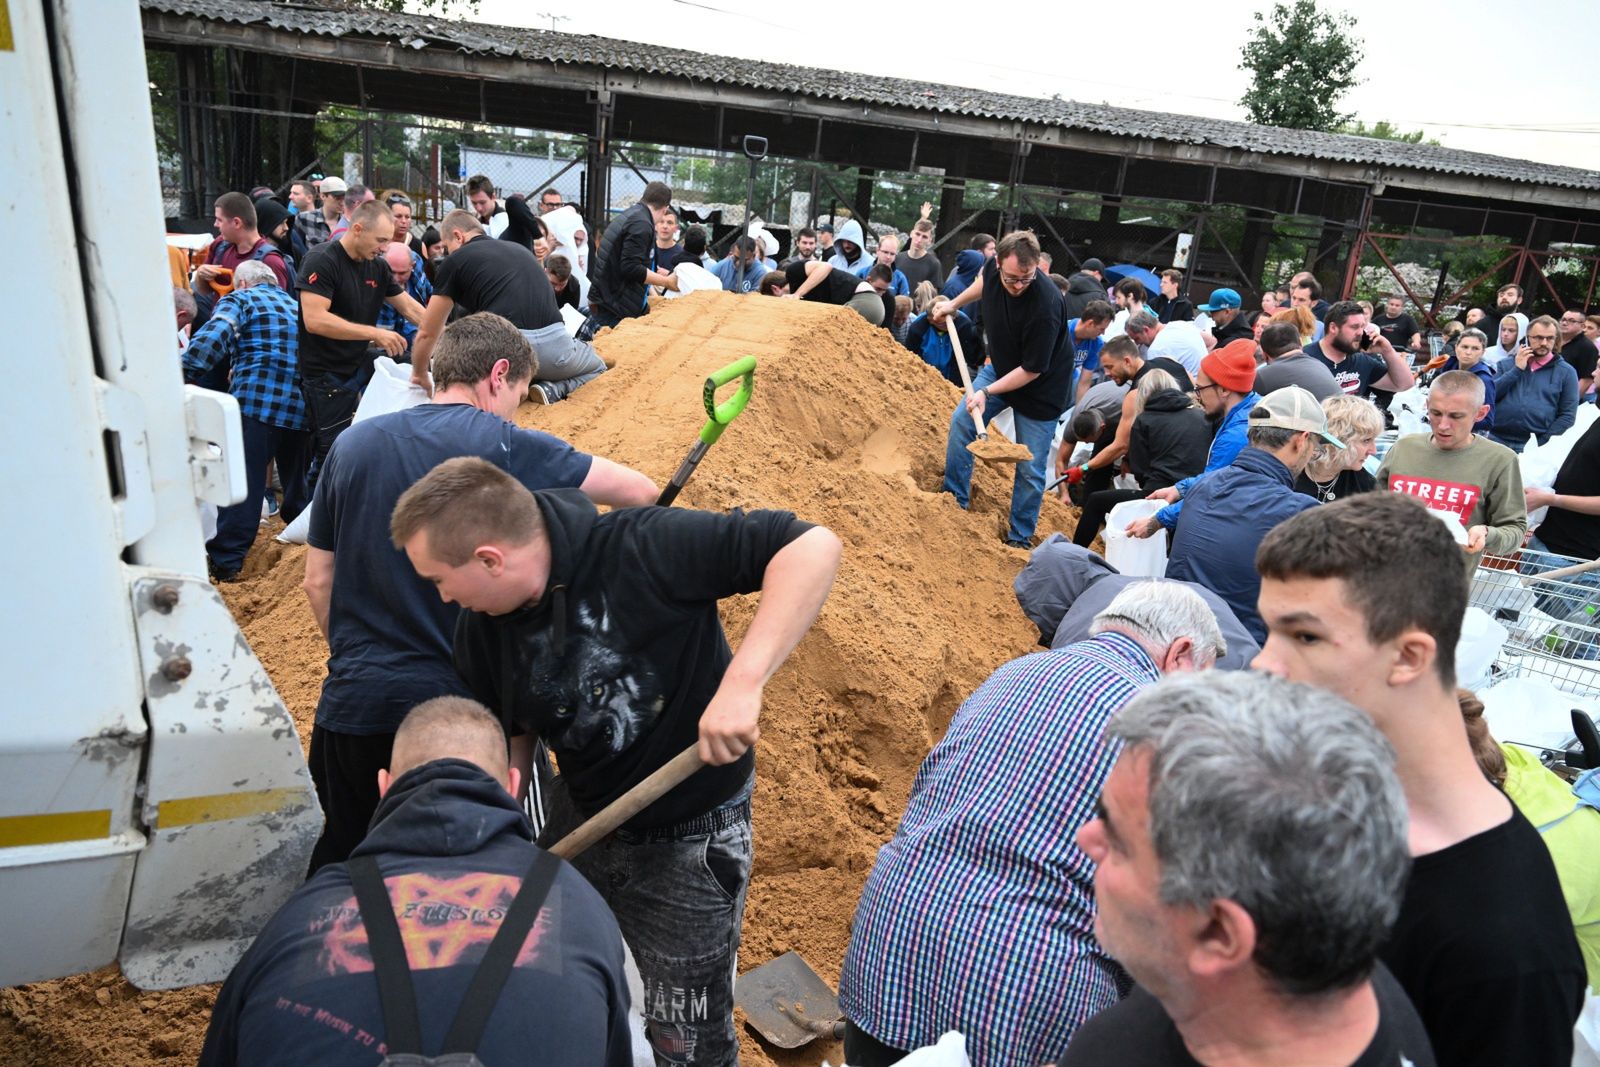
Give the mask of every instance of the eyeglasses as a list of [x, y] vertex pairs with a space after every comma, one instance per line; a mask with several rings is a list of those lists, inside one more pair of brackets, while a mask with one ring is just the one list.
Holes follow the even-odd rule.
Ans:
[[412, 206], [408, 196], [398, 195], [393, 195], [386, 199], [386, 204], [391, 207], [398, 205]]
[[1210, 390], [1220, 390], [1221, 387], [1213, 383], [1206, 383], [1208, 384], [1198, 385], [1192, 390], [1191, 395], [1198, 397], [1203, 391]]
[[1003, 285], [1014, 287], [1024, 287], [1032, 283], [1035, 279], [1037, 275], [1037, 269], [1022, 276], [1013, 276], [1000, 271], [999, 276]]

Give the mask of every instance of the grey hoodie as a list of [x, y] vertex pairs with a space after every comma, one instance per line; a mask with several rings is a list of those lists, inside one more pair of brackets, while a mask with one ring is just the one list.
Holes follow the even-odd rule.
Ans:
[[[834, 253], [828, 261], [833, 268], [846, 270], [853, 273], [872, 264], [874, 257], [866, 248], [861, 223], [852, 217], [846, 220], [839, 228], [835, 236]], [[842, 241], [853, 242], [859, 250], [859, 256], [853, 261], [847, 260], [842, 249], [838, 243]]]
[[[1034, 550], [1026, 567], [1014, 581], [1014, 590], [1020, 607], [1041, 632], [1040, 644], [1056, 649], [1088, 638], [1093, 619], [1127, 586], [1142, 581], [1168, 581], [1122, 575], [1096, 553], [1076, 545], [1057, 532]], [[1215, 615], [1228, 651], [1214, 664], [1218, 669], [1246, 670], [1260, 648], [1226, 604], [1208, 589], [1191, 582], [1182, 582], [1205, 599]]]

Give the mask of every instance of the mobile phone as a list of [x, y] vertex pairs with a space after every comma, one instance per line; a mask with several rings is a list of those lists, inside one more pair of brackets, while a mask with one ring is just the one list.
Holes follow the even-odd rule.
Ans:
[[1371, 346], [1373, 342], [1373, 335], [1364, 329], [1360, 337], [1359, 346], [1361, 350], [1368, 350]]

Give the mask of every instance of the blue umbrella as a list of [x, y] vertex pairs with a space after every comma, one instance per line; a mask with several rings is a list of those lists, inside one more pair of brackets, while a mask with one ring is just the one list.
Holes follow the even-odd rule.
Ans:
[[1112, 285], [1126, 278], [1135, 278], [1145, 286], [1148, 295], [1153, 296], [1159, 292], [1160, 281], [1157, 275], [1148, 269], [1132, 264], [1120, 264], [1105, 268], [1102, 274], [1106, 281]]

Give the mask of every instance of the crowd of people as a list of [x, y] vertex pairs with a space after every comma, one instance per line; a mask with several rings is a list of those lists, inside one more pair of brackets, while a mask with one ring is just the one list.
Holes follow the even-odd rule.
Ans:
[[[207, 553], [217, 581], [237, 578], [268, 501], [288, 519], [311, 507], [303, 591], [330, 650], [307, 758], [326, 819], [306, 882], [261, 933], [219, 994], [202, 1063], [365, 1063], [405, 1054], [616, 1066], [634, 1062], [633, 1018], [657, 1064], [737, 1062], [732, 990], [753, 852], [750, 804], [763, 689], [823, 608], [843, 551], [837, 536], [786, 511], [714, 513], [654, 506], [658, 487], [642, 473], [511, 421], [521, 402], [556, 403], [607, 369], [589, 342], [601, 330], [648, 313], [653, 296], [702, 288], [835, 304], [882, 328], [951, 381], [974, 380], [950, 417], [943, 490], [968, 505], [975, 426], [1008, 411], [1021, 445], [1004, 539], [1031, 552], [1015, 591], [1047, 650], [1002, 665], [962, 705], [918, 772], [894, 837], [881, 849], [856, 909], [839, 988], [848, 1064], [889, 1065], [957, 1030], [975, 1064], [1565, 1064], [1586, 988], [1600, 977], [1600, 884], [1592, 871], [1600, 811], [1525, 752], [1489, 737], [1478, 701], [1456, 687], [1455, 651], [1481, 556], [1600, 559], [1600, 425], [1584, 433], [1550, 489], [1523, 489], [1516, 452], [1568, 429], [1595, 379], [1594, 319], [1522, 315], [1514, 285], [1466, 315], [1436, 359], [1400, 302], [1325, 301], [1315, 277], [1298, 274], [1249, 313], [1231, 287], [1191, 304], [1181, 271], [1163, 271], [1156, 294], [1091, 258], [1061, 277], [1031, 231], [976, 236], [943, 271], [928, 204], [906, 233], [873, 235], [855, 218], [797, 231], [789, 258], [761, 225], [733, 235], [716, 259], [704, 227], [680, 228], [668, 186], [654, 182], [598, 236], [556, 191], [502, 199], [483, 177], [466, 182], [467, 204], [419, 233], [409, 199], [336, 180], [217, 198], [217, 238], [176, 301], [185, 378], [235, 393], [243, 416], [249, 499], [222, 511]], [[543, 850], [690, 748], [703, 767], [568, 864]], [[1140, 499], [1160, 509], [1119, 533], [1171, 540], [1164, 575], [1122, 576], [1092, 548], [1113, 508]], [[430, 402], [351, 424], [377, 355], [405, 362]], [[1385, 398], [1422, 381], [1429, 429], [1381, 449]], [[1035, 543], [1048, 472], [1081, 507], [1075, 527]], [[737, 652], [722, 631], [719, 599], [761, 594]]]

